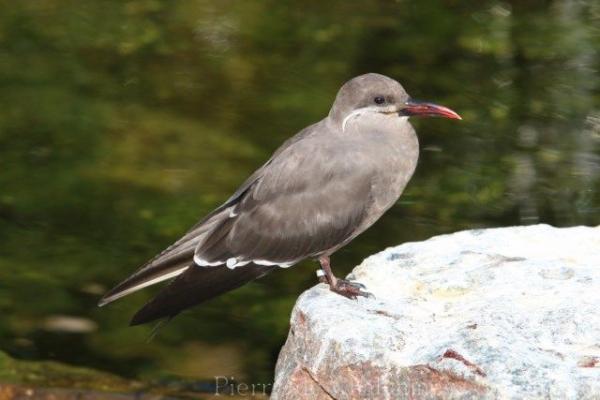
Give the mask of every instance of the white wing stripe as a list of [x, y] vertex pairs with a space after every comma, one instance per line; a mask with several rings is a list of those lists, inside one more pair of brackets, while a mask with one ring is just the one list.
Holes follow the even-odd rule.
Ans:
[[278, 266], [282, 268], [287, 268], [293, 265], [299, 261], [299, 260], [288, 262], [274, 262], [260, 259], [256, 260], [242, 260], [233, 257], [226, 260], [221, 260], [213, 262], [209, 262], [201, 258], [198, 255], [194, 255], [194, 262], [197, 266], [204, 267], [209, 267], [221, 265], [225, 264], [229, 269], [233, 269], [252, 263], [265, 266]]
[[115, 300], [125, 296], [131, 293], [146, 287], [174, 277], [179, 275], [189, 267], [187, 266], [181, 268], [147, 281], [145, 281], [135, 286], [133, 286], [114, 295], [103, 299], [99, 306], [102, 306]]

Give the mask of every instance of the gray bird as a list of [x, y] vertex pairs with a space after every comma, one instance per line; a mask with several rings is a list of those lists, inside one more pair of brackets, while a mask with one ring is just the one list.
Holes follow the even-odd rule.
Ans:
[[417, 136], [408, 120], [410, 116], [438, 116], [461, 120], [459, 115], [446, 107], [412, 100], [397, 81], [379, 74], [369, 73], [347, 81], [339, 91], [328, 116], [316, 123], [307, 127], [285, 142], [262, 167], [252, 174], [230, 198], [194, 226], [182, 237], [105, 295], [99, 302], [101, 306], [143, 288], [168, 279], [173, 280], [133, 316], [131, 326], [163, 318], [172, 318], [183, 310], [243, 285], [279, 267], [287, 268], [307, 258], [318, 260], [321, 266], [320, 279], [328, 284], [332, 291], [352, 299], [369, 295], [362, 284], [338, 278], [331, 271], [330, 256], [372, 225], [396, 202], [413, 174], [418, 160], [419, 148]]

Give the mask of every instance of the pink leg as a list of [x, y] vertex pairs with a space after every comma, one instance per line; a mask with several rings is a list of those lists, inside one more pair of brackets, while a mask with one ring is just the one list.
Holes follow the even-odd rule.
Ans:
[[351, 299], [355, 299], [359, 296], [368, 297], [373, 297], [371, 293], [361, 290], [365, 288], [362, 284], [335, 277], [332, 272], [330, 265], [330, 259], [327, 255], [319, 258], [319, 262], [325, 275], [319, 278], [321, 282], [329, 284], [330, 290], [343, 296]]

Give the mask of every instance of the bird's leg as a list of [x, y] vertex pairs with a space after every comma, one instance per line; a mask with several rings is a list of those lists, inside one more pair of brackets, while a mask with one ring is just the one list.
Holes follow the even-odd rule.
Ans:
[[329, 281], [323, 269], [318, 269], [316, 272], [317, 277], [319, 281], [319, 282], [327, 284], [329, 284]]
[[[353, 282], [335, 277], [332, 272], [330, 266], [330, 260], [328, 256], [319, 257], [319, 262], [324, 273], [324, 278], [330, 287], [330, 290], [341, 295], [351, 299], [355, 299], [359, 296], [368, 297], [372, 297], [371, 293], [361, 290], [365, 288], [365, 286], [359, 283]], [[321, 278], [319, 278], [322, 282]]]

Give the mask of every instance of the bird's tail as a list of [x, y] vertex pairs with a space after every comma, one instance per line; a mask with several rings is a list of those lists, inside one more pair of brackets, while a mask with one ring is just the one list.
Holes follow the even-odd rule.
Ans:
[[217, 210], [193, 227], [180, 239], [148, 262], [132, 275], [105, 294], [98, 304], [99, 306], [103, 306], [120, 298], [146, 287], [175, 277], [181, 274], [190, 267], [194, 265], [192, 261], [196, 246], [217, 226], [228, 219], [228, 209]]
[[210, 267], [200, 267], [193, 265], [188, 268], [140, 309], [132, 318], [130, 325], [137, 325], [153, 321], [160, 318], [171, 318], [185, 309], [201, 303], [221, 294], [237, 288], [248, 282], [261, 277], [278, 267], [276, 266], [265, 266], [250, 264], [234, 269], [229, 269], [225, 265]]

